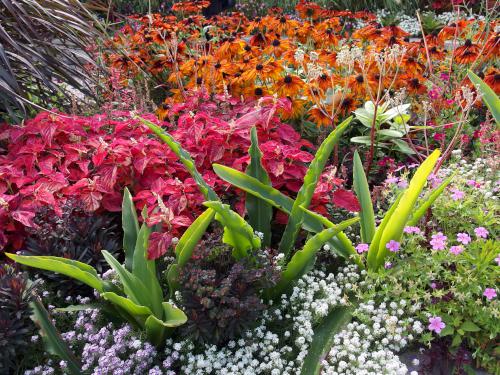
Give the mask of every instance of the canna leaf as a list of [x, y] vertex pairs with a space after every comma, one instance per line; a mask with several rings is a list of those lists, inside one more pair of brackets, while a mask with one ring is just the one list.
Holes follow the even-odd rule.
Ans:
[[155, 260], [147, 260], [147, 253], [149, 245], [149, 239], [151, 232], [151, 230], [144, 222], [139, 231], [133, 256], [132, 273], [138, 280], [141, 280], [147, 290], [149, 299], [152, 305], [150, 306], [157, 315], [161, 312], [161, 304], [163, 301], [163, 293], [158, 278], [156, 270], [156, 264]]
[[391, 240], [399, 241], [403, 233], [404, 228], [420, 194], [427, 182], [428, 177], [432, 171], [440, 155], [440, 150], [435, 150], [420, 166], [411, 180], [408, 187], [402, 196], [394, 212], [389, 219], [381, 235], [377, 253], [376, 268], [380, 267], [389, 252], [385, 245]]
[[282, 272], [280, 281], [269, 292], [269, 297], [274, 298], [279, 297], [289, 289], [293, 283], [305, 274], [308, 268], [314, 261], [316, 254], [322, 247], [325, 243], [339, 232], [345, 229], [358, 221], [360, 218], [354, 218], [344, 221], [333, 227], [325, 229], [312, 237], [307, 241], [302, 249], [296, 252], [286, 266], [285, 270]]
[[[245, 203], [248, 216], [248, 221], [254, 230], [263, 233], [263, 246], [270, 246], [271, 234], [272, 207], [269, 203], [250, 194], [247, 194]], [[251, 145], [249, 149], [250, 159], [250, 163], [246, 170], [246, 174], [257, 179], [263, 184], [271, 186], [271, 182], [269, 176], [261, 163], [262, 153], [259, 148], [256, 126], [251, 128]]]
[[[264, 184], [254, 178], [232, 168], [217, 164], [213, 164], [213, 168], [215, 172], [220, 178], [252, 195], [264, 200], [280, 210], [290, 215], [291, 210], [293, 206], [293, 200], [272, 187]], [[351, 242], [344, 233], [341, 232], [329, 242], [334, 249], [341, 255], [348, 258], [354, 249]], [[317, 233], [323, 229], [322, 223], [315, 218], [311, 216], [306, 212], [304, 218], [303, 224], [304, 229], [310, 232]]]
[[139, 305], [136, 304], [129, 299], [112, 292], [101, 293], [101, 296], [115, 305], [124, 310], [129, 314], [143, 327], [146, 319], [149, 315], [152, 315], [152, 311], [148, 307]]
[[135, 206], [133, 202], [132, 197], [128, 188], [125, 188], [122, 203], [122, 217], [123, 239], [123, 247], [125, 254], [125, 266], [127, 270], [132, 271], [132, 263], [133, 255], [136, 243], [139, 230], [139, 226], [137, 214]]
[[495, 120], [498, 128], [500, 125], [500, 100], [491, 87], [487, 84], [478, 76], [470, 70], [468, 72], [468, 76], [471, 81], [482, 94], [483, 101], [484, 101], [491, 112]]
[[151, 315], [147, 318], [145, 323], [146, 333], [150, 342], [159, 347], [163, 345], [167, 335], [172, 332], [172, 328], [177, 327], [183, 324], [187, 321], [187, 317], [183, 311], [167, 302], [162, 303], [163, 309], [163, 315], [164, 319], [159, 319], [153, 315]]
[[421, 218], [427, 211], [437, 198], [441, 195], [444, 190], [451, 182], [455, 174], [453, 174], [442, 182], [437, 188], [433, 190], [429, 196], [421, 202], [419, 206], [415, 209], [413, 214], [411, 218], [406, 225], [413, 226], [417, 224]]
[[83, 374], [81, 367], [81, 365], [66, 343], [62, 338], [60, 334], [50, 318], [49, 314], [38, 297], [36, 297], [33, 302], [30, 303], [33, 312], [32, 319], [40, 329], [40, 332], [48, 352], [56, 355], [67, 363], [67, 369], [70, 374], [77, 375]]
[[202, 237], [205, 232], [213, 219], [215, 215], [215, 210], [209, 208], [201, 214], [188, 228], [184, 233], [177, 244], [175, 248], [175, 252], [177, 260], [177, 264], [181, 267], [184, 266], [191, 257], [193, 251], [199, 241]]
[[375, 220], [372, 202], [368, 183], [361, 160], [357, 151], [354, 153], [353, 166], [353, 187], [361, 206], [360, 217], [361, 238], [364, 243], [370, 243], [375, 233]]
[[304, 213], [300, 207], [308, 208], [312, 199], [317, 183], [322, 172], [334, 147], [340, 140], [341, 136], [352, 120], [352, 116], [340, 124], [335, 130], [330, 133], [317, 150], [315, 157], [311, 163], [305, 175], [303, 184], [296, 197], [289, 215], [289, 219], [278, 249], [288, 257], [293, 249], [297, 235], [302, 225]]
[[210, 208], [216, 212], [215, 219], [221, 223], [224, 228], [223, 242], [233, 247], [233, 255], [237, 260], [247, 256], [248, 250], [255, 249], [259, 249], [261, 245], [260, 239], [255, 235], [252, 227], [237, 213], [230, 209], [229, 205], [223, 204], [219, 201], [211, 201], [202, 203], [206, 206]]
[[192, 158], [170, 134], [152, 122], [140, 117], [137, 117], [140, 121], [148, 127], [177, 155], [182, 163], [186, 168], [196, 182], [200, 190], [206, 199], [212, 201], [219, 200], [219, 197], [207, 183], [197, 169], [195, 164]]
[[101, 292], [103, 291], [103, 282], [97, 275], [96, 270], [87, 264], [64, 258], [49, 256], [22, 256], [9, 253], [5, 253], [6, 256], [20, 264], [40, 269], [59, 273], [77, 280]]
[[149, 292], [141, 280], [123, 267], [110, 253], [103, 249], [102, 253], [105, 259], [112, 269], [117, 273], [124, 288], [125, 294], [136, 304], [149, 307], [153, 312], [155, 314], [161, 315], [161, 311], [157, 310], [151, 301]]
[[321, 373], [322, 361], [332, 347], [335, 334], [351, 319], [354, 307], [350, 306], [340, 306], [333, 309], [327, 316], [322, 319], [318, 326], [314, 328], [313, 340], [310, 345], [307, 356], [305, 357], [300, 374], [303, 375], [318, 375]]

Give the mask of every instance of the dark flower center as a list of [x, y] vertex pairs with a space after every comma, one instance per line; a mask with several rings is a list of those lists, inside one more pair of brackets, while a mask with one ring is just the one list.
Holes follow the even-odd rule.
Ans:
[[292, 81], [292, 77], [288, 75], [286, 77], [285, 75], [284, 81], [286, 84], [290, 84]]

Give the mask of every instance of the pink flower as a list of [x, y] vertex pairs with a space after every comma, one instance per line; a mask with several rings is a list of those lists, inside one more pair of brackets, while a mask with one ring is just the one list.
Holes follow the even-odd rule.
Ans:
[[480, 183], [472, 179], [467, 181], [467, 185], [471, 186], [472, 187], [478, 188], [482, 186], [481, 185]]
[[500, 253], [495, 259], [495, 261], [498, 263], [496, 264], [500, 266]]
[[452, 193], [451, 198], [455, 201], [463, 199], [465, 195], [465, 193], [457, 189], [451, 189]]
[[471, 241], [471, 237], [466, 233], [458, 233], [457, 236], [457, 241], [465, 245], [469, 244]]
[[390, 262], [385, 262], [384, 267], [385, 269], [389, 269], [392, 268], [392, 263]]
[[386, 244], [386, 248], [390, 250], [392, 252], [397, 252], [400, 248], [400, 243], [396, 241], [392, 240], [391, 240]]
[[484, 296], [489, 300], [491, 300], [497, 296], [495, 289], [491, 288], [486, 288], [484, 291], [483, 296]]
[[441, 317], [437, 316], [438, 317], [431, 317], [429, 318], [429, 322], [428, 329], [437, 333], [438, 334], [440, 333], [442, 329], [446, 327], [445, 323], [442, 321]]
[[475, 228], [474, 231], [477, 237], [480, 238], [487, 238], [489, 233], [487, 229], [483, 227], [477, 227], [479, 228]]
[[462, 246], [451, 246], [449, 250], [453, 255], [458, 255], [465, 250], [463, 248]]
[[364, 243], [361, 243], [356, 246], [357, 253], [358, 252], [360, 254], [368, 251], [369, 247], [369, 245]]
[[420, 234], [421, 232], [421, 231], [418, 227], [414, 226], [407, 226], [404, 228], [404, 232], [410, 234]]
[[442, 232], [438, 232], [437, 234], [433, 235], [432, 234], [432, 238], [430, 242], [431, 245], [433, 250], [444, 250], [446, 246], [447, 236], [443, 235]]

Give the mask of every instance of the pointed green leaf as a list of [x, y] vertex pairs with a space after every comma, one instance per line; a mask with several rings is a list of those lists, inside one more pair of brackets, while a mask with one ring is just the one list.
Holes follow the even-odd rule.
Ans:
[[[215, 172], [220, 178], [252, 195], [264, 200], [280, 210], [290, 215], [294, 202], [293, 200], [272, 187], [264, 184], [254, 178], [232, 168], [213, 163], [213, 168]], [[340, 232], [336, 237], [332, 239], [329, 243], [339, 254], [345, 257], [349, 257], [352, 252], [353, 247], [351, 241], [346, 237], [344, 233]], [[310, 232], [317, 233], [323, 229], [323, 226], [317, 218], [310, 216], [306, 211], [303, 224], [304, 229]]]
[[125, 254], [125, 265], [128, 271], [132, 271], [132, 263], [133, 255], [136, 243], [139, 230], [139, 226], [137, 214], [135, 206], [133, 202], [132, 197], [128, 188], [125, 188], [124, 191], [122, 203], [122, 217], [123, 239], [123, 247]]
[[419, 196], [427, 182], [428, 177], [432, 171], [440, 155], [440, 150], [435, 150], [420, 166], [415, 173], [402, 197], [384, 229], [380, 238], [379, 246], [376, 263], [377, 268], [383, 264], [385, 258], [389, 252], [385, 245], [391, 240], [399, 241], [403, 233], [404, 228]]
[[136, 304], [129, 299], [118, 295], [112, 292], [106, 292], [101, 294], [102, 297], [124, 310], [134, 318], [140, 325], [144, 327], [144, 324], [147, 317], [153, 314], [151, 310], [148, 307], [139, 305]]
[[215, 211], [210, 208], [208, 208], [192, 223], [184, 233], [177, 244], [175, 248], [175, 252], [178, 263], [180, 267], [184, 266], [191, 257], [194, 249], [204, 234], [213, 219], [215, 215]]
[[342, 222], [334, 226], [335, 227], [325, 229], [312, 237], [307, 241], [302, 249], [296, 252], [286, 266], [277, 285], [269, 291], [269, 295], [273, 298], [279, 297], [288, 290], [293, 283], [305, 274], [308, 266], [314, 259], [317, 253], [328, 240], [329, 240], [339, 232], [357, 222], [360, 218], [354, 218]]
[[455, 174], [453, 174], [442, 182], [437, 188], [432, 191], [430, 195], [426, 198], [422, 199], [422, 201], [414, 211], [412, 216], [410, 220], [408, 221], [407, 226], [413, 226], [417, 224], [421, 218], [427, 211], [435, 201], [442, 193], [446, 187], [450, 184]]
[[333, 340], [336, 333], [340, 331], [351, 319], [354, 308], [351, 306], [340, 306], [335, 308], [325, 317], [321, 321], [318, 326], [314, 328], [313, 340], [310, 345], [307, 355], [304, 360], [300, 374], [303, 375], [318, 375], [321, 373], [322, 361], [330, 350], [333, 344]]
[[483, 80], [474, 73], [472, 71], [468, 71], [468, 76], [471, 81], [482, 94], [483, 101], [484, 101], [491, 112], [495, 120], [498, 128], [500, 125], [500, 100], [491, 87], [486, 84]]
[[183, 324], [187, 321], [187, 317], [183, 311], [167, 302], [163, 302], [163, 306], [164, 320], [159, 319], [153, 315], [148, 317], [145, 324], [148, 340], [157, 346], [163, 346], [165, 339], [168, 334], [173, 332], [173, 328], [177, 327]]
[[322, 143], [318, 149], [315, 156], [308, 169], [304, 178], [303, 184], [297, 195], [290, 212], [289, 219], [279, 246], [280, 252], [284, 253], [288, 258], [295, 244], [296, 238], [302, 225], [304, 213], [299, 207], [309, 208], [309, 206], [320, 176], [335, 146], [340, 140], [341, 136], [352, 120], [352, 116], [340, 124], [336, 129], [332, 131], [326, 139]]
[[[250, 194], [247, 194], [245, 203], [248, 216], [248, 221], [254, 230], [263, 233], [263, 246], [270, 246], [271, 232], [272, 206], [268, 203]], [[257, 179], [263, 184], [271, 186], [271, 182], [269, 177], [261, 162], [262, 154], [259, 148], [256, 128], [252, 126], [251, 133], [251, 145], [249, 149], [250, 158], [250, 162], [246, 170], [246, 174]]]
[[180, 267], [178, 264], [174, 263], [168, 266], [167, 271], [167, 281], [169, 288], [169, 292], [170, 298], [174, 298], [174, 293], [180, 288], [179, 279], [180, 271]]
[[230, 209], [229, 205], [223, 204], [219, 201], [211, 201], [202, 203], [207, 207], [211, 208], [216, 212], [215, 219], [221, 223], [224, 228], [223, 242], [233, 247], [233, 255], [237, 260], [247, 256], [249, 250], [254, 249], [259, 249], [261, 245], [260, 239], [255, 235], [252, 227], [238, 214], [234, 211]]
[[97, 277], [97, 273], [94, 268], [93, 268], [87, 264], [64, 258], [49, 256], [22, 256], [9, 253], [5, 253], [6, 256], [18, 263], [40, 269], [59, 273], [77, 280], [101, 292], [103, 291], [103, 283], [101, 279]]
[[375, 220], [372, 202], [368, 183], [361, 160], [357, 151], [354, 153], [353, 166], [353, 187], [361, 206], [360, 217], [361, 237], [363, 243], [370, 243], [375, 233]]
[[56, 355], [67, 363], [67, 369], [70, 374], [77, 375], [83, 374], [80, 363], [64, 341], [50, 318], [49, 314], [39, 299], [40, 298], [35, 298], [33, 302], [29, 303], [33, 311], [32, 319], [40, 329], [40, 332], [46, 346], [47, 351]]
[[460, 329], [461, 329], [465, 332], [477, 332], [481, 330], [481, 328], [473, 322], [471, 321], [466, 321], [461, 325]]
[[217, 195], [204, 179], [197, 169], [195, 163], [191, 157], [171, 135], [155, 124], [141, 117], [137, 117], [140, 121], [152, 130], [177, 156], [196, 182], [200, 190], [207, 200], [214, 201], [219, 199]]

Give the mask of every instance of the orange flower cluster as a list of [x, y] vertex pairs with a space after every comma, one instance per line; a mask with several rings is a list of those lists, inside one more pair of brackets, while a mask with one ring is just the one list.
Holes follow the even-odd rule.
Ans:
[[[174, 16], [155, 15], [134, 19], [135, 25], [126, 27], [113, 39], [114, 46], [121, 52], [108, 56], [108, 61], [123, 77], [130, 78], [144, 71], [154, 76], [158, 83], [168, 90], [167, 104], [183, 101], [186, 89], [202, 89], [212, 94], [226, 94], [252, 100], [271, 95], [290, 98], [293, 111], [281, 115], [286, 119], [306, 116], [319, 126], [332, 125], [337, 117], [345, 116], [367, 100], [376, 101], [384, 95], [404, 88], [409, 95], [418, 96], [426, 94], [429, 88], [429, 76], [447, 72], [461, 65], [478, 68], [486, 66], [486, 62], [500, 56], [499, 33], [494, 31], [496, 23], [488, 25], [479, 21], [461, 20], [421, 39], [412, 38], [398, 26], [383, 26], [377, 23], [373, 15], [366, 12], [330, 11], [322, 9], [314, 3], [301, 1], [296, 9], [300, 19], [278, 14], [279, 10], [273, 10], [273, 15], [250, 20], [238, 13], [206, 19], [199, 14], [179, 19]], [[485, 68], [486, 81], [498, 92], [499, 88], [498, 70]], [[193, 3], [180, 3], [184, 10], [201, 10], [200, 6]], [[160, 106], [160, 117], [166, 116], [166, 106]], [[355, 24], [361, 22], [365, 26], [355, 29]]]

